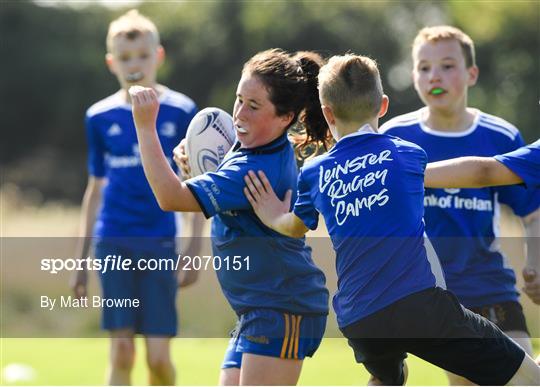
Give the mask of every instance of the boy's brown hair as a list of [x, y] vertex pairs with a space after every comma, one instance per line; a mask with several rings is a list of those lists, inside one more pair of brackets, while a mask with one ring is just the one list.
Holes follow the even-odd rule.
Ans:
[[106, 40], [107, 51], [112, 52], [114, 39], [118, 36], [125, 36], [126, 38], [131, 40], [148, 33], [157, 47], [160, 43], [159, 33], [155, 24], [150, 19], [139, 13], [137, 9], [132, 9], [119, 17], [110, 23]]
[[460, 44], [465, 60], [467, 68], [471, 67], [476, 65], [475, 58], [475, 53], [474, 42], [469, 36], [459, 29], [455, 27], [444, 25], [438, 26], [426, 27], [420, 30], [414, 40], [412, 48], [413, 58], [414, 59], [415, 52], [420, 45], [426, 42], [437, 42], [443, 40], [455, 40]]
[[321, 68], [318, 78], [319, 82], [319, 94], [322, 103], [331, 107], [336, 118], [348, 122], [367, 121], [376, 116], [380, 110], [383, 94], [382, 84], [376, 61], [368, 57], [351, 54], [331, 57], [326, 65]]

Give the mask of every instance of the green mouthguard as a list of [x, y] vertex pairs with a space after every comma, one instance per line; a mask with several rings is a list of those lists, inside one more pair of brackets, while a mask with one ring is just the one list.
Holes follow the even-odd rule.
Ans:
[[436, 88], [431, 91], [432, 96], [433, 95], [438, 95], [443, 93], [445, 91], [441, 88]]

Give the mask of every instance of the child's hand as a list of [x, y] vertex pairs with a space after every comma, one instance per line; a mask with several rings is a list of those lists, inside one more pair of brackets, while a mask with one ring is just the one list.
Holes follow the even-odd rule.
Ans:
[[86, 269], [80, 271], [76, 271], [72, 277], [70, 281], [70, 286], [75, 296], [75, 298], [80, 299], [87, 296], [88, 276]]
[[188, 161], [188, 157], [186, 153], [185, 148], [187, 140], [185, 138], [181, 140], [178, 146], [175, 147], [173, 151], [173, 159], [181, 171], [184, 178], [191, 178], [191, 172], [190, 167]]
[[263, 171], [259, 171], [257, 176], [254, 171], [250, 170], [244, 178], [246, 185], [244, 189], [244, 193], [260, 220], [269, 227], [274, 228], [274, 222], [281, 216], [289, 212], [292, 194], [291, 190], [287, 191], [283, 200], [280, 200], [275, 193], [268, 179]]
[[155, 127], [159, 108], [159, 101], [156, 92], [151, 88], [147, 88], [139, 86], [132, 86], [128, 91], [130, 95], [132, 103], [132, 112], [136, 128], [140, 131], [156, 131]]

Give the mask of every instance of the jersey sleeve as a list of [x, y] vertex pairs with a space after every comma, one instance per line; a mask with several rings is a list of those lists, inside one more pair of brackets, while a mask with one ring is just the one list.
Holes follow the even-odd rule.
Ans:
[[501, 155], [494, 156], [495, 159], [500, 162], [511, 170], [516, 174], [521, 177], [527, 187], [531, 188], [533, 187], [540, 188], [540, 139], [534, 143], [528, 146], [520, 148], [512, 152]]
[[[513, 212], [517, 215], [522, 217], [531, 213], [540, 207], [540, 189], [533, 187], [525, 187], [522, 185], [513, 185], [509, 186], [505, 186], [495, 187], [494, 189], [498, 194], [498, 198], [500, 202], [507, 205], [512, 208]], [[523, 146], [524, 142], [520, 134], [518, 135], [512, 144], [514, 149]]]
[[98, 130], [94, 125], [92, 117], [86, 115], [85, 120], [85, 124], [88, 147], [88, 157], [87, 164], [89, 175], [97, 177], [104, 177], [106, 173], [105, 160], [105, 148], [101, 137]]
[[500, 202], [509, 206], [517, 216], [524, 217], [531, 213], [540, 207], [540, 189], [536, 188], [528, 188], [521, 185], [513, 185], [511, 186], [503, 186], [494, 188], [499, 194], [498, 198]]
[[413, 174], [418, 174], [422, 176], [422, 180], [427, 164], [427, 155], [423, 148], [415, 144], [401, 139], [395, 136], [393, 141], [399, 153], [402, 157], [399, 159], [404, 166], [406, 171]]
[[[245, 186], [244, 177], [250, 169], [256, 171], [262, 168], [254, 163], [248, 163], [244, 161], [239, 161], [222, 168], [215, 172], [209, 172], [190, 179], [185, 182], [197, 200], [205, 216], [209, 218], [218, 213], [235, 210], [244, 210], [251, 209], [251, 206], [243, 192]], [[275, 183], [275, 179], [269, 171], [265, 169], [265, 172], [273, 187]]]
[[294, 205], [293, 212], [296, 216], [300, 218], [307, 227], [312, 230], [316, 229], [318, 225], [319, 214], [315, 207], [311, 194], [310, 188], [305, 176], [304, 169], [302, 168], [298, 177], [298, 188], [297, 199]]

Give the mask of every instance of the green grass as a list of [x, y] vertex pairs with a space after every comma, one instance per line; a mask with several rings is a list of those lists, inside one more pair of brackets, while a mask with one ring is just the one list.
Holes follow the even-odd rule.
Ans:
[[[35, 379], [14, 384], [19, 385], [103, 385], [108, 356], [108, 339], [37, 339], [2, 339], [0, 367], [15, 363], [30, 365], [35, 371]], [[324, 340], [315, 357], [305, 361], [299, 384], [324, 386], [329, 385], [365, 385], [368, 379], [368, 374], [362, 366], [355, 363], [352, 352], [344, 339], [329, 338]], [[173, 357], [177, 370], [177, 385], [217, 385], [219, 369], [227, 343], [227, 339], [174, 339], [172, 346]], [[444, 371], [410, 355], [407, 361], [409, 366], [408, 385], [447, 385], [447, 380]], [[141, 339], [137, 339], [137, 360], [132, 382], [137, 385], [148, 384], [145, 369], [143, 343]], [[539, 349], [539, 340], [534, 339], [536, 354]], [[2, 385], [8, 384], [2, 379]]]
[[[108, 355], [108, 339], [71, 339], [67, 338], [45, 339], [28, 338], [24, 339], [0, 338], [0, 367], [2, 371], [7, 364], [19, 363], [31, 366], [35, 371], [35, 378], [21, 385], [100, 385], [104, 384]], [[96, 332], [98, 315], [82, 314], [49, 315], [36, 307], [40, 294], [55, 295], [68, 293], [67, 278], [45, 276], [36, 272], [35, 260], [30, 262], [28, 267], [21, 264], [23, 256], [17, 254], [17, 263], [3, 266], [2, 302], [0, 327], [5, 336], [32, 336], [41, 333], [27, 327], [44, 327], [43, 335], [69, 335], [73, 324], [82, 329], [73, 332]], [[228, 330], [234, 322], [235, 316], [226, 305], [213, 272], [202, 273], [199, 282], [185, 292], [181, 292], [179, 299], [183, 331], [195, 336], [203, 334], [198, 329], [201, 320], [205, 322], [203, 329], [205, 335], [219, 334]], [[6, 206], [10, 199], [4, 189], [0, 194], [4, 200], [0, 204], [2, 216], [3, 236], [59, 236], [76, 235], [80, 209], [55, 206], [28, 207], [21, 204]], [[363, 366], [356, 364], [351, 350], [344, 339], [325, 339], [314, 358], [305, 361], [299, 385], [365, 385], [369, 376]], [[175, 339], [172, 346], [174, 362], [178, 370], [177, 385], [217, 385], [220, 364], [227, 344], [227, 339]], [[411, 356], [408, 361], [410, 371], [408, 385], [446, 385], [447, 381], [443, 371]], [[521, 297], [524, 307], [532, 334], [536, 337], [535, 353], [540, 353], [539, 320], [536, 307], [525, 297]], [[331, 290], [335, 287], [334, 261], [327, 258], [333, 252], [320, 249], [314, 258], [325, 270]], [[147, 385], [147, 379], [144, 358], [143, 341], [137, 340], [138, 350], [133, 382], [138, 385]], [[515, 262], [516, 272], [520, 273], [523, 262], [520, 254], [505, 251]], [[327, 335], [338, 335], [334, 317], [329, 316]], [[93, 277], [92, 292], [99, 287]], [[40, 245], [35, 247], [39, 250], [38, 258], [44, 255]], [[503, 230], [501, 234], [507, 236], [515, 235]], [[195, 321], [188, 316], [198, 316]], [[518, 274], [518, 289], [521, 280]], [[0, 384], [5, 385], [3, 378]]]
[[[15, 383], [19, 385], [103, 385], [108, 356], [108, 339], [3, 339], [1, 364], [2, 368], [11, 363], [23, 363], [35, 369], [35, 378], [27, 382]], [[365, 385], [368, 375], [363, 367], [355, 363], [352, 352], [344, 339], [325, 339], [315, 357], [305, 361], [299, 385]], [[217, 385], [220, 363], [228, 341], [224, 339], [175, 339], [173, 343], [173, 358], [178, 370], [177, 385]], [[436, 385], [447, 384], [443, 371], [411, 356], [408, 361], [410, 370], [409, 384], [420, 385]], [[136, 366], [133, 380], [134, 384], [141, 385], [147, 384], [144, 356], [143, 341], [137, 340], [138, 349]], [[7, 383], [2, 379], [2, 385]]]

